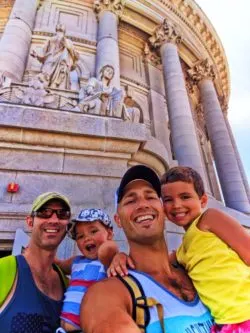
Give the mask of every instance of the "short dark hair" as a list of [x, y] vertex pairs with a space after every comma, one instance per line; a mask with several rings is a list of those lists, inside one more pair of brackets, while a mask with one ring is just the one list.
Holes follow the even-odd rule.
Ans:
[[199, 197], [200, 198], [202, 197], [201, 196], [205, 194], [204, 184], [202, 178], [199, 173], [190, 167], [177, 166], [177, 167], [170, 168], [161, 178], [161, 185], [163, 185], [169, 183], [173, 183], [179, 181], [180, 181], [193, 184], [195, 190]]

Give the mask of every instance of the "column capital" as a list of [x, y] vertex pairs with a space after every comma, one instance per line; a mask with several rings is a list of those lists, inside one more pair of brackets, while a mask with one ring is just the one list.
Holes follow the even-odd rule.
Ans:
[[187, 72], [189, 76], [196, 84], [200, 82], [201, 80], [206, 79], [214, 80], [216, 76], [215, 73], [213, 66], [209, 63], [208, 59], [204, 59], [206, 60], [201, 60], [196, 63], [192, 68], [187, 71]]
[[93, 7], [94, 11], [97, 15], [103, 11], [109, 11], [113, 13], [119, 17], [120, 18], [123, 12], [125, 5], [126, 0], [95, 0], [94, 3]]
[[225, 96], [223, 94], [222, 96], [218, 96], [218, 99], [220, 103], [221, 108], [224, 114], [227, 115], [228, 111], [228, 102]]
[[171, 43], [178, 44], [181, 42], [182, 38], [180, 32], [179, 32], [177, 27], [166, 18], [165, 18], [162, 24], [155, 29], [154, 33], [149, 39], [149, 43], [152, 48], [158, 48], [162, 46], [163, 44], [167, 43]]

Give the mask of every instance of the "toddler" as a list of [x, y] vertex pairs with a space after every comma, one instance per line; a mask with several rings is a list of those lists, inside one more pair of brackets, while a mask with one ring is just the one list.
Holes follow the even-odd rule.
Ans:
[[71, 237], [76, 240], [78, 247], [82, 254], [82, 255], [71, 258], [65, 261], [58, 261], [57, 263], [63, 271], [71, 275], [70, 283], [65, 295], [61, 316], [61, 327], [57, 329], [56, 333], [75, 332], [81, 332], [80, 323], [80, 307], [82, 299], [88, 288], [95, 282], [105, 278], [106, 274], [104, 266], [98, 259], [102, 259], [103, 263], [108, 266], [109, 264], [109, 255], [111, 260], [118, 251], [116, 243], [112, 241], [113, 235], [113, 228], [110, 217], [100, 209], [82, 209], [76, 219], [73, 220], [69, 230]]

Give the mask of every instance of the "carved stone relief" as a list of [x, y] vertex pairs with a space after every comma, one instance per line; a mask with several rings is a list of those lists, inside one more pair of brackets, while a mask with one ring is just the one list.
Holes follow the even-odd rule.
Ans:
[[123, 91], [113, 86], [111, 82], [114, 76], [115, 72], [114, 68], [109, 65], [104, 65], [100, 71], [100, 75], [99, 79], [94, 77], [90, 78], [86, 86], [82, 87], [79, 93], [79, 105], [75, 108], [83, 112], [87, 112], [91, 111], [91, 113], [102, 115], [120, 117], [122, 112], [123, 97]]
[[162, 24], [156, 28], [156, 29], [154, 33], [149, 39], [149, 45], [153, 48], [158, 48], [163, 45], [163, 44], [168, 42], [177, 44], [181, 42], [182, 38], [180, 33], [177, 27], [166, 18], [165, 18]]
[[126, 0], [95, 0], [94, 3], [94, 10], [98, 15], [101, 11], [105, 10], [110, 11], [114, 13], [119, 17], [122, 15], [124, 8], [124, 7]]
[[49, 87], [53, 88], [71, 90], [71, 81], [70, 74], [76, 67], [77, 62], [79, 59], [79, 55], [72, 43], [69, 39], [65, 37], [66, 30], [64, 25], [58, 24], [56, 27], [56, 35], [49, 39], [44, 46], [41, 52], [34, 50], [31, 51], [31, 56], [37, 59], [42, 65], [42, 73]]
[[206, 59], [198, 62], [190, 69], [187, 72], [189, 76], [193, 81], [196, 85], [200, 81], [207, 78], [208, 79], [214, 80], [215, 78], [215, 72], [213, 66], [209, 63], [208, 59]]
[[39, 107], [46, 107], [78, 112], [121, 118], [126, 121], [135, 122], [140, 122], [141, 110], [135, 105], [129, 106], [124, 102], [124, 98], [129, 96], [121, 89], [119, 89], [112, 85], [112, 80], [115, 73], [115, 68], [108, 64], [102, 67], [98, 78], [94, 77], [89, 78], [87, 84], [83, 85], [79, 92], [70, 90], [72, 89], [70, 73], [74, 70], [78, 74], [78, 83], [86, 82], [85, 73], [80, 70], [85, 68], [81, 65], [81, 61], [80, 56], [74, 47], [71, 41], [65, 37], [65, 28], [62, 24], [58, 24], [56, 28], [56, 35], [51, 37], [46, 43], [41, 52], [34, 50], [31, 53], [42, 65], [40, 73], [34, 72], [27, 83], [11, 83], [11, 81], [4, 73], [0, 73], [0, 101], [28, 105], [33, 105]]
[[144, 60], [149, 63], [156, 67], [160, 66], [161, 64], [161, 59], [159, 55], [157, 54], [155, 50], [151, 50], [148, 44], [149, 43], [145, 43], [144, 52]]

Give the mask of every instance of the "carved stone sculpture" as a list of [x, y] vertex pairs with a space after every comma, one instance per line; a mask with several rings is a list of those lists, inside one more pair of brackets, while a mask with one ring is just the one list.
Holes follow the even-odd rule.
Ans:
[[124, 96], [123, 91], [112, 86], [111, 82], [114, 76], [114, 68], [109, 65], [104, 65], [100, 71], [100, 80], [94, 77], [90, 78], [86, 86], [81, 89], [79, 95], [79, 101], [78, 108], [83, 112], [88, 112], [96, 114], [110, 116], [121, 117]]
[[4, 90], [6, 88], [10, 87], [11, 84], [11, 80], [8, 76], [7, 77], [5, 73], [0, 71], [0, 91]]
[[37, 59], [42, 65], [42, 69], [41, 71], [47, 82], [49, 87], [54, 88], [62, 89], [66, 89], [70, 90], [71, 86], [70, 73], [75, 69], [79, 56], [78, 52], [75, 49], [72, 42], [67, 38], [65, 36], [65, 26], [59, 23], [56, 27], [56, 35], [49, 39], [46, 43], [41, 52], [33, 50], [30, 55]]
[[188, 74], [195, 84], [200, 83], [198, 82], [206, 78], [213, 80], [215, 79], [215, 74], [213, 66], [209, 63], [208, 59], [203, 60], [199, 61], [192, 67], [192, 68], [187, 71]]
[[15, 95], [21, 100], [22, 104], [25, 104], [39, 106], [44, 106], [47, 104], [53, 103], [55, 99], [55, 97], [48, 92], [50, 91], [46, 90], [46, 89], [48, 85], [48, 81], [47, 83], [46, 78], [42, 73], [40, 73], [29, 81], [29, 86], [22, 89], [20, 88], [15, 90]]
[[162, 24], [156, 28], [155, 32], [154, 33], [149, 39], [149, 43], [152, 48], [158, 48], [163, 44], [167, 42], [176, 43], [176, 44], [180, 43], [182, 39], [180, 33], [175, 25], [171, 23], [165, 18]]
[[103, 10], [108, 10], [114, 13], [119, 17], [121, 16], [124, 9], [125, 1], [126, 0], [95, 0], [94, 3], [94, 11], [98, 14]]

